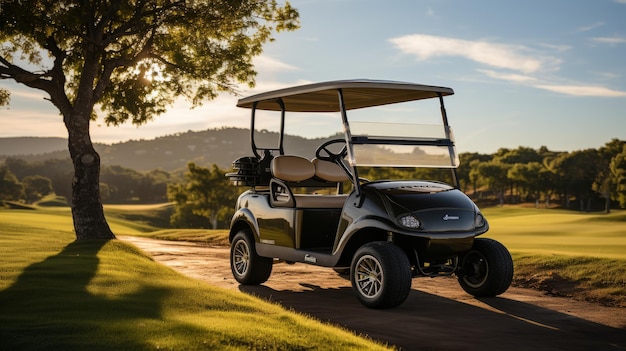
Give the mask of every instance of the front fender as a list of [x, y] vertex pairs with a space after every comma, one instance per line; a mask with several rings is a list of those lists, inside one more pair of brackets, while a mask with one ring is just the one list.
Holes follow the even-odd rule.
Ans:
[[396, 233], [398, 232], [397, 228], [391, 225], [387, 219], [378, 217], [367, 217], [358, 219], [348, 225], [340, 236], [338, 234], [338, 240], [332, 254], [341, 253], [356, 234], [364, 230], [372, 231], [373, 229], [382, 236], [378, 240], [385, 240], [386, 236], [386, 233], [392, 232]]
[[231, 220], [230, 226], [229, 241], [231, 241], [235, 234], [242, 230], [250, 230], [252, 233], [256, 242], [260, 240], [258, 223], [255, 217], [252, 213], [248, 208], [241, 208], [235, 212]]

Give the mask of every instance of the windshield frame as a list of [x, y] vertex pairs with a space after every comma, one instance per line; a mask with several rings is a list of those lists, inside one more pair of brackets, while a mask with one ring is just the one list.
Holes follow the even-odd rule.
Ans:
[[364, 145], [368, 144], [379, 145], [411, 145], [440, 146], [447, 147], [450, 158], [455, 166], [446, 168], [450, 168], [454, 187], [458, 189], [460, 186], [456, 169], [458, 166], [458, 157], [452, 136], [444, 103], [443, 94], [438, 93], [442, 123], [445, 133], [445, 138], [441, 139], [432, 139], [414, 140], [394, 138], [384, 139], [386, 138], [371, 138], [362, 136], [354, 135], [351, 131], [350, 125], [345, 107], [343, 89], [337, 89], [338, 96], [341, 115], [344, 128], [344, 133], [347, 147], [348, 161], [352, 169], [352, 182], [358, 197], [361, 193], [361, 183], [358, 174], [358, 162], [355, 155], [354, 149], [354, 145]]
[[[450, 165], [436, 168], [451, 168], [453, 187], [460, 188], [456, 171], [458, 164], [458, 158], [444, 103], [443, 97], [454, 94], [453, 90], [449, 88], [399, 82], [362, 80], [348, 80], [319, 83], [277, 90], [251, 96], [239, 100], [237, 106], [251, 109], [252, 114], [251, 123], [251, 145], [256, 158], [262, 157], [259, 151], [276, 150], [280, 155], [284, 155], [283, 142], [284, 138], [285, 112], [304, 112], [303, 107], [309, 108], [308, 112], [340, 112], [347, 149], [347, 160], [350, 167], [341, 167], [347, 170], [352, 169], [351, 179], [358, 197], [361, 193], [361, 181], [358, 174], [358, 161], [355, 154], [354, 145], [402, 145], [429, 146], [441, 148], [447, 148], [450, 159]], [[373, 137], [352, 134], [347, 112], [351, 109], [356, 109], [433, 98], [438, 98], [443, 130], [443, 137], [431, 138]], [[281, 111], [281, 120], [279, 145], [274, 149], [257, 148], [255, 141], [255, 114], [257, 110]], [[367, 165], [373, 167], [391, 167], [388, 165], [379, 166], [373, 165]], [[413, 167], [431, 167], [433, 166], [413, 165]], [[332, 100], [333, 90], [336, 95]]]

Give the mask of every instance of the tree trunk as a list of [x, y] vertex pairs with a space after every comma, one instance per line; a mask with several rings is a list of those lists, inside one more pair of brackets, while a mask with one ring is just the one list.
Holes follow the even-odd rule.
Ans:
[[70, 154], [74, 168], [74, 176], [72, 180], [72, 203], [71, 207], [75, 232], [77, 240], [100, 239], [115, 239], [115, 236], [111, 230], [105, 218], [100, 196], [99, 184], [100, 172], [100, 157], [93, 147], [89, 131], [89, 113], [83, 113], [66, 118], [66, 126], [69, 134], [68, 143]]
[[211, 225], [213, 230], [217, 229], [218, 221], [218, 217], [217, 213], [213, 213], [215, 214], [212, 214], [210, 219]]

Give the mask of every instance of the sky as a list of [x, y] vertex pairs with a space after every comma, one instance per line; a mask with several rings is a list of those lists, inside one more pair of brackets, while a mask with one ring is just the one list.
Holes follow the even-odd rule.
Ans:
[[[184, 100], [178, 101], [167, 113], [144, 125], [106, 126], [100, 119], [92, 123], [91, 132], [93, 142], [110, 143], [153, 138], [182, 132], [224, 127], [249, 128], [249, 110], [235, 107], [238, 98], [255, 93], [301, 84], [356, 78], [391, 80], [450, 87], [456, 92], [445, 101], [449, 120], [455, 131], [457, 151], [491, 153], [501, 148], [542, 147], [557, 151], [570, 151], [601, 147], [615, 137], [626, 141], [626, 0], [385, 0], [293, 0], [289, 2], [300, 12], [301, 28], [293, 32], [282, 32], [275, 35], [275, 41], [266, 45], [263, 54], [254, 60], [258, 74], [254, 90], [241, 88], [241, 96], [223, 95], [194, 109]], [[12, 91], [10, 108], [0, 108], [0, 137], [27, 136], [68, 136], [55, 106], [43, 99], [46, 95], [1, 79], [0, 86]], [[313, 137], [330, 135], [305, 135]]]

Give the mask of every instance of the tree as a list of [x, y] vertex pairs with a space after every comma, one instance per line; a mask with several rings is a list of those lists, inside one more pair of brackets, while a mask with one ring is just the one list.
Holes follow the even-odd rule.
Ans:
[[185, 178], [186, 182], [182, 184], [173, 184], [168, 187], [168, 199], [174, 202], [175, 206], [170, 222], [174, 226], [186, 228], [191, 227], [198, 227], [205, 228], [209, 226], [216, 230], [218, 222], [228, 220], [232, 216], [235, 202], [238, 195], [236, 189], [225, 176], [226, 171], [220, 169], [217, 165], [207, 168], [197, 166], [193, 163], [189, 163]]
[[35, 176], [28, 176], [23, 179], [22, 182], [27, 203], [31, 203], [53, 192], [52, 183], [50, 179], [42, 176], [37, 175]]
[[470, 178], [472, 182], [486, 184], [490, 190], [492, 190], [498, 197], [500, 206], [504, 204], [504, 195], [508, 181], [507, 174], [508, 170], [508, 166], [497, 161], [493, 161], [478, 163], [474, 160], [472, 169], [470, 172]]
[[615, 156], [610, 163], [610, 167], [612, 182], [615, 188], [613, 198], [618, 201], [621, 207], [626, 207], [626, 145], [623, 146], [623, 151]]
[[531, 162], [529, 163], [515, 163], [508, 170], [507, 176], [511, 180], [519, 183], [522, 187], [524, 196], [529, 194], [533, 196], [537, 209], [539, 206], [539, 202], [540, 194], [543, 189], [545, 183], [544, 168], [539, 162]]
[[618, 180], [614, 175], [611, 169], [612, 162], [623, 150], [626, 143], [617, 139], [613, 139], [598, 150], [601, 157], [597, 174], [593, 184], [593, 190], [599, 193], [605, 200], [605, 212], [610, 213], [611, 198], [617, 199], [618, 195], [614, 193], [617, 189], [617, 182]]
[[561, 187], [561, 192], [564, 196], [565, 200], [565, 207], [570, 208], [570, 195], [575, 195], [580, 204], [580, 211], [590, 210], [591, 206], [591, 199], [596, 195], [593, 190], [593, 184], [601, 167], [602, 159], [598, 151], [594, 149], [587, 149], [572, 152], [559, 154], [551, 163], [550, 168], [554, 172]]
[[523, 163], [538, 162], [542, 162], [542, 157], [537, 150], [527, 147], [520, 146], [516, 149], [511, 150], [504, 148], [499, 149], [497, 153], [495, 154], [493, 159], [502, 163], [509, 164]]
[[[48, 100], [59, 110], [68, 133], [68, 147], [74, 170], [72, 181], [72, 213], [77, 240], [115, 238], [104, 216], [99, 189], [100, 157], [93, 147], [90, 135], [90, 123], [96, 116], [94, 107], [98, 106], [105, 114], [105, 123], [116, 125], [129, 121], [139, 125], [162, 113], [179, 97], [187, 98], [195, 105], [216, 97], [219, 92], [236, 92], [236, 83], [245, 83], [253, 87], [255, 74], [251, 59], [262, 52], [262, 45], [271, 40], [273, 31], [297, 29], [299, 13], [287, 3], [280, 7], [275, 0], [260, 1], [244, 0], [137, 0], [131, 1], [21, 0], [1, 2], [0, 12], [0, 79], [10, 79], [48, 94]], [[0, 95], [0, 103], [6, 104], [9, 98], [4, 90]]]
[[457, 171], [457, 176], [461, 184], [461, 188], [463, 191], [467, 191], [467, 188], [471, 183], [472, 187], [472, 193], [476, 194], [477, 188], [477, 183], [475, 178], [473, 182], [470, 175], [472, 168], [483, 162], [487, 162], [490, 161], [492, 156], [490, 155], [475, 153], [462, 153], [459, 155], [460, 161], [460, 165]]
[[71, 198], [71, 184], [67, 181], [73, 177], [71, 172], [72, 164], [69, 158], [65, 159], [47, 159], [43, 161], [28, 162], [22, 159], [10, 157], [5, 160], [5, 164], [17, 178], [22, 180], [28, 176], [42, 176], [47, 178], [51, 181], [55, 194], [67, 198]]
[[0, 201], [5, 200], [18, 200], [21, 198], [23, 191], [23, 185], [19, 182], [17, 178], [11, 171], [7, 166], [0, 166]]

